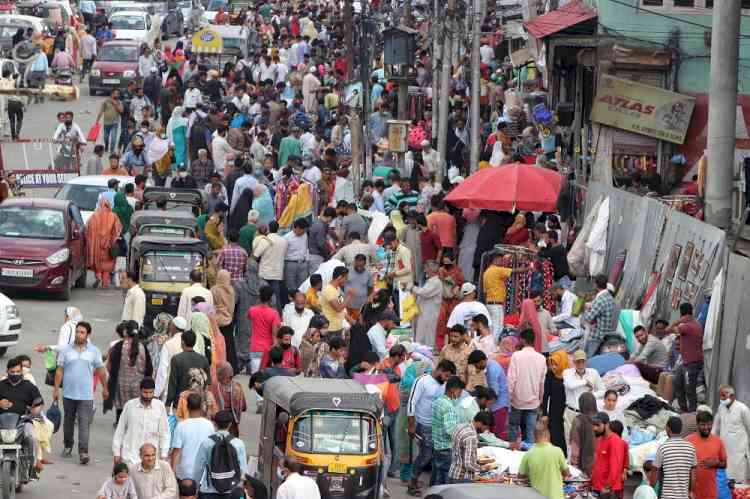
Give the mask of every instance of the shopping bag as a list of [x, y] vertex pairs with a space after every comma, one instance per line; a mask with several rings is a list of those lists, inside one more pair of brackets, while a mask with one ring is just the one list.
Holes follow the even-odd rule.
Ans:
[[102, 127], [101, 123], [97, 122], [91, 126], [87, 136], [87, 141], [92, 142], [96, 142], [96, 139], [97, 140]]
[[403, 299], [403, 302], [401, 303], [402, 309], [401, 317], [404, 322], [409, 322], [418, 315], [420, 311], [418, 306], [416, 302], [416, 298], [414, 294], [410, 293]]

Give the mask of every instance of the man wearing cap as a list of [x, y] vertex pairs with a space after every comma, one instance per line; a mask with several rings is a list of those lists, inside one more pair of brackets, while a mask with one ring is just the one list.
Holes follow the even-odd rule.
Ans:
[[390, 331], [399, 321], [395, 313], [387, 309], [386, 311], [382, 312], [377, 322], [368, 330], [367, 335], [373, 349], [378, 355], [381, 362], [388, 356], [388, 350], [386, 344], [386, 339]]
[[481, 314], [488, 318], [488, 325], [491, 329], [494, 326], [489, 312], [484, 304], [476, 300], [477, 293], [475, 285], [469, 282], [465, 282], [460, 289], [462, 300], [453, 310], [448, 318], [447, 327], [450, 328], [457, 324], [461, 325], [468, 328], [473, 317], [477, 315]]
[[569, 441], [570, 435], [570, 429], [573, 421], [579, 413], [579, 408], [578, 403], [580, 395], [586, 392], [593, 392], [595, 397], [603, 397], [606, 388], [597, 371], [586, 367], [587, 356], [585, 351], [579, 349], [573, 354], [574, 367], [564, 370], [563, 375], [563, 381], [565, 389], [566, 399], [566, 408], [564, 414], [564, 429], [566, 441]]
[[317, 107], [317, 93], [320, 88], [321, 84], [320, 80], [316, 77], [317, 69], [313, 66], [303, 78], [302, 83], [302, 91], [304, 102], [304, 106], [306, 114], [315, 114]]
[[234, 421], [234, 418], [230, 410], [220, 410], [214, 417], [214, 421], [218, 430], [212, 436], [203, 441], [198, 450], [195, 461], [192, 479], [201, 485], [199, 495], [206, 498], [214, 498], [224, 496], [229, 497], [229, 493], [225, 494], [219, 494], [215, 488], [213, 487], [209, 478], [211, 472], [210, 467], [212, 450], [217, 440], [224, 439], [229, 439], [230, 445], [234, 446], [237, 456], [237, 466], [240, 471], [240, 477], [244, 476], [247, 472], [247, 455], [245, 445], [241, 439], [233, 437], [229, 432], [229, 428]]
[[182, 351], [181, 344], [181, 339], [182, 333], [188, 329], [188, 322], [182, 317], [174, 317], [168, 327], [168, 333], [170, 337], [163, 345], [159, 358], [159, 364], [156, 368], [155, 385], [155, 396], [163, 401], [166, 397], [166, 393], [169, 376], [170, 359]]

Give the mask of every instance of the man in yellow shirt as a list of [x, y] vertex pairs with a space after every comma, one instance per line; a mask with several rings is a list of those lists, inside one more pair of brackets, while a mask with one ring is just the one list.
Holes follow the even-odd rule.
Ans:
[[321, 304], [318, 295], [322, 288], [322, 277], [318, 274], [312, 274], [310, 277], [310, 286], [305, 294], [306, 302], [306, 306], [311, 309], [314, 313], [319, 314], [321, 313]]
[[504, 308], [506, 299], [507, 287], [507, 281], [513, 273], [524, 272], [529, 271], [528, 267], [515, 269], [504, 266], [503, 255], [499, 253], [493, 256], [490, 264], [483, 274], [483, 289], [485, 297], [485, 304], [489, 312], [494, 336], [497, 341], [503, 329], [504, 319]]
[[334, 268], [331, 282], [323, 288], [321, 299], [321, 310], [323, 314], [329, 322], [329, 335], [334, 334], [341, 333], [344, 327], [343, 322], [346, 319], [350, 325], [354, 323], [347, 314], [347, 308], [354, 296], [352, 288], [342, 295], [341, 289], [346, 282], [348, 275], [348, 271], [346, 267], [341, 266]]

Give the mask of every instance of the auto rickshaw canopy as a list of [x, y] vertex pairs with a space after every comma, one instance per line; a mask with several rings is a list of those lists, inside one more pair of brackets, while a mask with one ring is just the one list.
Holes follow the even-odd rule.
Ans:
[[275, 376], [264, 383], [264, 399], [280, 406], [293, 417], [309, 409], [325, 410], [363, 411], [372, 415], [377, 415], [383, 406], [379, 395], [368, 392], [364, 386], [357, 381], [345, 379], [328, 379]]
[[157, 201], [164, 199], [169, 203], [188, 206], [192, 208], [198, 208], [203, 211], [206, 199], [206, 194], [199, 189], [179, 188], [155, 187], [148, 187], [144, 190], [143, 197], [144, 210], [153, 209]]
[[175, 237], [166, 237], [151, 235], [136, 236], [131, 240], [130, 257], [128, 264], [130, 270], [136, 270], [139, 259], [146, 253], [150, 251], [175, 251], [194, 252], [202, 255], [207, 258], [210, 250], [207, 242], [195, 238]]
[[[174, 210], [170, 211], [152, 210], [141, 210], [134, 212], [131, 218], [131, 230], [133, 235], [138, 235], [141, 228], [148, 225], [153, 226], [162, 226], [167, 229], [172, 226], [178, 232], [181, 227], [190, 229], [194, 235], [198, 232], [197, 219], [191, 212]], [[166, 230], [156, 234], [157, 230], [149, 233], [161, 236], [169, 236], [180, 237], [179, 233]]]

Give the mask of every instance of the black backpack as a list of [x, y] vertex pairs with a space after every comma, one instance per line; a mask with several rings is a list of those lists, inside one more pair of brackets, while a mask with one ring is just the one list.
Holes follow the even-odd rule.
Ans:
[[229, 493], [233, 489], [240, 483], [241, 474], [239, 464], [237, 452], [233, 445], [231, 445], [232, 436], [210, 435], [215, 444], [212, 449], [208, 472], [210, 482], [217, 492], [221, 494]]

